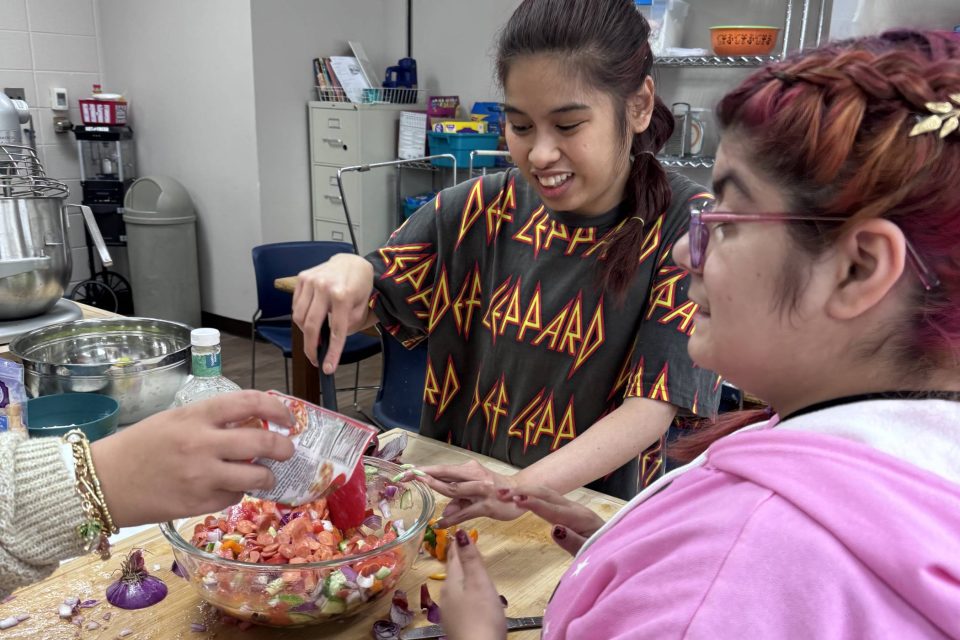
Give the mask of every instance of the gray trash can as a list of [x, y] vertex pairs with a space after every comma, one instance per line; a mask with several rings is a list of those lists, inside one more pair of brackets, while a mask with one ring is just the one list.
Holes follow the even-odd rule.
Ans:
[[123, 219], [126, 226], [131, 285], [135, 312], [138, 316], [157, 318], [181, 322], [193, 327], [201, 326], [201, 306], [195, 209], [189, 194], [181, 184], [172, 178], [163, 176], [137, 178], [125, 194]]

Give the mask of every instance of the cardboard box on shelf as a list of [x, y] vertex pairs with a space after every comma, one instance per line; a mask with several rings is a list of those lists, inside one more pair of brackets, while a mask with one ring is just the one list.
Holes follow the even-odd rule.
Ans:
[[471, 131], [482, 134], [488, 132], [486, 121], [477, 121], [471, 120], [467, 121], [459, 120], [439, 120], [433, 126], [433, 131], [439, 133], [458, 133], [467, 131]]

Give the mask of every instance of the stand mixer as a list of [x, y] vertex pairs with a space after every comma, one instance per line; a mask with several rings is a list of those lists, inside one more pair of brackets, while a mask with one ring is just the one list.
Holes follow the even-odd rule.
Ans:
[[20, 124], [24, 122], [21, 109], [0, 93], [0, 344], [5, 344], [20, 334], [48, 324], [80, 318], [82, 314], [78, 305], [62, 298], [72, 272], [72, 256], [69, 245], [67, 209], [74, 206], [80, 210], [103, 264], [108, 266], [113, 263], [89, 207], [64, 203], [70, 192], [66, 183], [47, 177], [33, 148], [20, 145]]

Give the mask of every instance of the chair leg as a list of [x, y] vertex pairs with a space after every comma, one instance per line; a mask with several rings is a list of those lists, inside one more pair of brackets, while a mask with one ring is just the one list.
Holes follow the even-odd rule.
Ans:
[[355, 366], [356, 366], [355, 373], [354, 393], [353, 404], [355, 409], [359, 410], [358, 398], [359, 382], [360, 361], [358, 361]]
[[250, 389], [255, 389], [255, 362], [256, 340], [256, 331], [255, 327], [252, 327], [251, 332], [251, 376]]
[[283, 365], [285, 377], [285, 391], [287, 395], [290, 395], [290, 384], [288, 367], [287, 358], [283, 356]]

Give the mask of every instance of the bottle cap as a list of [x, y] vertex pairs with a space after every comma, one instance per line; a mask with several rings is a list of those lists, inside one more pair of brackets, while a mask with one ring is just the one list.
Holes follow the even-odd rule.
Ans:
[[192, 346], [206, 347], [217, 346], [220, 344], [220, 334], [219, 330], [211, 328], [199, 328], [191, 330], [191, 342]]

